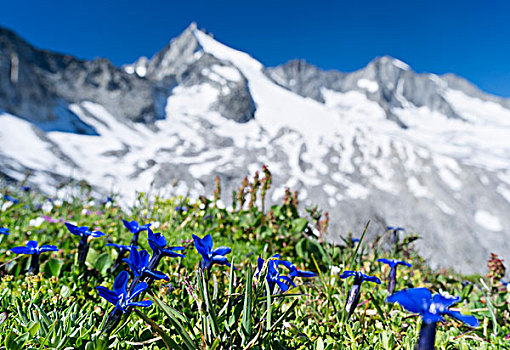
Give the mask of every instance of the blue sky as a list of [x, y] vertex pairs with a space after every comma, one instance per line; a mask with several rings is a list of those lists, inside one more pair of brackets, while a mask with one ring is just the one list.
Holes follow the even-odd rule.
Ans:
[[302, 58], [322, 68], [352, 71], [364, 66], [375, 57], [387, 54], [405, 61], [416, 71], [441, 74], [452, 72], [464, 77], [478, 85], [484, 90], [498, 95], [510, 97], [510, 1], [421, 1], [417, 0], [397, 1], [319, 1], [261, 1], [249, 3], [245, 1], [203, 1], [99, 0], [79, 1], [4, 0], [0, 4], [0, 25], [10, 28], [38, 47], [75, 55], [81, 58], [107, 57], [117, 65], [132, 62], [142, 55], [150, 57], [194, 21], [228, 45], [247, 52], [269, 67], [297, 58]]

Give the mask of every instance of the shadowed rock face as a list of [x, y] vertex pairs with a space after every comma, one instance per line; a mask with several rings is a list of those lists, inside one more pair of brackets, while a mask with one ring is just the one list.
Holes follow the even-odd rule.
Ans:
[[324, 103], [322, 89], [326, 89], [339, 92], [359, 91], [367, 95], [369, 99], [378, 103], [384, 110], [388, 119], [395, 121], [402, 127], [407, 127], [392, 111], [396, 108], [406, 108], [406, 103], [410, 103], [417, 107], [427, 107], [432, 111], [436, 111], [450, 118], [461, 118], [443, 97], [442, 92], [446, 87], [445, 82], [439, 80], [432, 74], [418, 74], [412, 71], [405, 63], [387, 56], [376, 58], [363, 69], [350, 73], [344, 73], [332, 70], [324, 71], [302, 60], [295, 60], [273, 68], [266, 69], [266, 74], [278, 84], [304, 97], [309, 97]]
[[369, 236], [381, 234], [387, 225], [399, 225], [424, 237], [416, 244], [433, 265], [450, 266], [465, 272], [482, 272], [491, 250], [510, 260], [509, 218], [510, 206], [510, 100], [485, 94], [464, 79], [451, 75], [417, 74], [403, 62], [389, 57], [377, 58], [362, 69], [349, 73], [322, 70], [301, 60], [292, 61], [274, 68], [266, 68], [244, 53], [228, 48], [200, 31], [193, 24], [150, 59], [142, 57], [134, 63], [120, 68], [105, 59], [87, 61], [34, 48], [8, 30], [0, 29], [0, 177], [12, 182], [22, 180], [30, 172], [29, 183], [49, 192], [70, 178], [88, 181], [99, 194], [115, 189], [130, 202], [136, 190], [164, 195], [213, 193], [215, 175], [220, 176], [226, 205], [244, 176], [268, 164], [274, 176], [269, 202], [281, 202], [285, 186], [299, 191], [302, 207], [315, 204], [330, 212], [329, 240], [340, 241], [340, 236], [351, 230], [356, 237], [370, 219]]
[[68, 107], [71, 103], [78, 103], [82, 101], [91, 101], [103, 105], [113, 115], [120, 119], [151, 123], [164, 116], [164, 110], [157, 102], [166, 97], [165, 90], [138, 76], [129, 74], [114, 66], [107, 59], [98, 59], [91, 61], [83, 61], [70, 56], [35, 49], [10, 31], [0, 28], [0, 108], [34, 123], [46, 131], [58, 131], [73, 132], [92, 135], [96, 133], [94, 129], [80, 121]]

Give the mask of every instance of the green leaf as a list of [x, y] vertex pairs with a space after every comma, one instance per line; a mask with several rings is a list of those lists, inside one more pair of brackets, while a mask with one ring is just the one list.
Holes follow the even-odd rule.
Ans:
[[111, 258], [109, 253], [104, 253], [100, 255], [99, 255], [94, 264], [94, 268], [96, 268], [103, 275], [106, 271], [111, 265]]
[[163, 302], [158, 298], [154, 295], [151, 295], [151, 297], [169, 319], [169, 320], [176, 329], [178, 333], [182, 338], [184, 344], [188, 350], [195, 350], [199, 348], [195, 342], [192, 339], [190, 335], [187, 331], [183, 325], [183, 323], [188, 323], [185, 317], [176, 310]]
[[297, 218], [292, 221], [293, 232], [296, 233], [300, 233], [304, 231], [308, 223], [308, 220], [305, 218]]
[[29, 327], [28, 332], [32, 338], [33, 337], [34, 337], [37, 332], [38, 331], [40, 327], [40, 323], [36, 322], [32, 322], [31, 326]]
[[248, 265], [246, 282], [245, 291], [243, 311], [242, 324], [242, 328], [244, 332], [248, 339], [251, 337], [252, 329], [251, 321], [252, 301], [252, 269], [251, 265]]
[[62, 262], [59, 260], [51, 257], [45, 265], [44, 270], [45, 275], [49, 275], [55, 277], [59, 277], [60, 271], [62, 266]]
[[144, 313], [137, 309], [135, 309], [136, 314], [144, 320], [145, 322], [149, 324], [154, 331], [160, 335], [168, 350], [173, 349], [179, 350], [184, 349], [176, 343], [168, 334], [151, 319], [146, 315]]
[[29, 338], [31, 334], [27, 332], [17, 337], [15, 333], [11, 332], [6, 338], [5, 343], [7, 350], [17, 350], [22, 349]]
[[267, 326], [266, 326], [268, 330], [271, 329], [271, 324], [272, 310], [271, 291], [268, 281], [265, 278], [265, 283], [267, 299]]

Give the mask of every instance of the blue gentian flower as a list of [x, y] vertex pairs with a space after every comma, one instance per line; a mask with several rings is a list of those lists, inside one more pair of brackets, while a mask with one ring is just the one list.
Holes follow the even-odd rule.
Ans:
[[201, 265], [202, 270], [210, 270], [211, 266], [214, 264], [226, 265], [230, 267], [231, 265], [225, 255], [229, 254], [231, 252], [231, 248], [223, 246], [213, 249], [213, 242], [212, 238], [210, 234], [209, 234], [200, 239], [197, 235], [192, 235], [195, 244], [195, 248], [203, 258]]
[[[255, 277], [257, 278], [261, 272], [263, 268], [265, 260], [260, 257], [259, 257], [257, 261], [257, 269], [255, 273]], [[277, 253], [278, 254], [274, 254], [270, 259], [270, 260], [274, 261], [278, 264], [283, 261], [280, 259], [280, 255]], [[291, 264], [290, 262], [287, 263]]]
[[436, 325], [437, 321], [444, 321], [443, 315], [448, 315], [457, 319], [462, 322], [467, 324], [472, 327], [478, 327], [479, 323], [475, 316], [464, 315], [457, 311], [449, 310], [449, 307], [459, 301], [460, 297], [448, 298], [438, 294], [433, 295], [427, 288], [414, 288], [412, 289], [406, 289], [395, 293], [387, 298], [387, 302], [397, 302], [405, 309], [411, 312], [421, 314], [423, 322], [420, 331], [420, 336], [418, 346], [418, 350], [425, 350], [434, 349], [434, 344]]
[[147, 251], [143, 250], [139, 252], [136, 248], [131, 249], [131, 250], [129, 259], [123, 259], [128, 264], [135, 275], [141, 278], [147, 276], [155, 280], [159, 280], [162, 279], [168, 281], [169, 279], [166, 275], [158, 271], [154, 271], [149, 268], [150, 255]]
[[309, 278], [318, 276], [313, 272], [300, 270], [299, 271], [295, 265], [287, 261], [281, 260], [280, 263], [289, 269], [289, 276], [293, 279], [296, 277], [300, 277]]
[[79, 227], [66, 222], [65, 224], [69, 231], [73, 234], [81, 237], [79, 244], [78, 251], [78, 263], [84, 264], [88, 253], [89, 248], [88, 243], [88, 237], [96, 238], [106, 235], [100, 231], [90, 231], [89, 226], [83, 226]]
[[37, 255], [44, 252], [51, 251], [58, 251], [57, 247], [53, 245], [43, 245], [39, 247], [37, 241], [32, 240], [27, 242], [26, 246], [22, 246], [13, 248], [10, 250], [17, 254], [31, 254], [31, 255], [35, 254]]
[[185, 212], [189, 209], [185, 206], [176, 206], [175, 209], [177, 211]]
[[393, 259], [389, 259], [381, 258], [377, 260], [377, 261], [381, 262], [390, 266], [390, 268], [393, 268], [398, 266], [399, 265], [404, 265], [410, 267], [412, 267], [412, 264], [406, 262], [401, 260]]
[[4, 200], [9, 201], [15, 204], [18, 204], [19, 202], [19, 200], [11, 196], [6, 194], [6, 195], [3, 196]]
[[134, 301], [133, 300], [148, 287], [146, 282], [142, 282], [137, 284], [128, 296], [127, 287], [129, 276], [128, 271], [122, 271], [116, 278], [114, 282], [113, 291], [101, 286], [96, 287], [100, 296], [115, 306], [115, 309], [119, 310], [123, 313], [127, 313], [128, 308], [136, 306], [141, 307], [147, 307], [152, 305], [152, 300]]
[[[269, 285], [272, 294], [274, 291], [276, 285], [284, 292], [288, 290], [290, 285], [296, 286], [292, 278], [280, 274], [279, 264], [285, 262], [292, 266], [291, 262], [280, 260], [280, 254], [274, 254], [267, 262], [267, 272], [266, 279]], [[255, 276], [258, 277], [262, 270], [265, 262], [265, 260], [259, 257], [257, 261], [257, 270]]]
[[121, 261], [122, 262], [126, 252], [130, 252], [132, 248], [133, 248], [137, 249], [138, 247], [130, 245], [119, 245], [112, 243], [110, 243], [105, 246], [110, 246], [115, 248], [118, 250], [118, 254], [116, 259], [114, 263], [111, 268], [111, 271], [115, 271], [120, 265]]
[[183, 258], [186, 256], [175, 251], [180, 251], [186, 248], [179, 246], [167, 246], [167, 239], [160, 233], [155, 233], [148, 227], [148, 241], [150, 246], [153, 251], [152, 257], [149, 263], [149, 268], [152, 270], [156, 269], [161, 259], [166, 256], [171, 257], [179, 257]]
[[372, 282], [375, 283], [380, 284], [381, 282], [379, 278], [375, 276], [369, 276], [357, 271], [345, 271], [338, 277], [343, 279], [349, 277], [354, 276], [355, 278], [355, 282], [353, 283], [361, 283], [364, 281]]
[[9, 249], [13, 252], [17, 254], [27, 254], [32, 255], [31, 262], [28, 273], [32, 273], [35, 274], [39, 273], [39, 254], [44, 252], [53, 251], [58, 251], [57, 247], [53, 245], [43, 245], [39, 247], [37, 241], [32, 240], [27, 242], [26, 246], [22, 246]]
[[387, 226], [387, 230], [393, 231], [393, 243], [396, 244], [398, 243], [398, 233], [399, 231], [406, 232], [405, 228], [398, 226]]
[[289, 284], [296, 288], [295, 284], [291, 278], [280, 274], [279, 269], [279, 265], [277, 261], [273, 260], [268, 260], [268, 270], [266, 279], [269, 283], [271, 291], [273, 292], [275, 284], [284, 292], [289, 289]]
[[404, 261], [393, 259], [386, 259], [383, 258], [376, 260], [390, 266], [390, 272], [388, 278], [388, 288], [389, 294], [393, 294], [396, 284], [396, 276], [397, 266], [400, 265], [404, 265], [410, 267], [412, 267], [412, 265]]
[[153, 251], [153, 257], [155, 256], [164, 257], [162, 256], [176, 257], [180, 257], [184, 258], [186, 256], [175, 251], [181, 251], [185, 249], [184, 247], [180, 246], [167, 246], [167, 240], [165, 236], [160, 233], [154, 233], [149, 227], [148, 232], [148, 242], [150, 246]]
[[105, 235], [103, 232], [99, 231], [90, 231], [89, 227], [87, 226], [83, 226], [79, 227], [71, 224], [69, 223], [65, 223], [65, 224], [68, 229], [72, 234], [77, 235], [81, 237], [88, 237], [90, 236], [94, 238], [100, 237]]
[[405, 228], [398, 226], [387, 226], [387, 230], [398, 231], [405, 231]]
[[149, 229], [151, 225], [151, 223], [150, 223], [143, 225], [139, 225], [139, 223], [138, 222], [134, 220], [130, 222], [126, 220], [123, 219], [122, 221], [124, 225], [133, 235], [133, 237], [131, 241], [131, 245], [138, 245], [139, 236], [140, 232], [144, 231]]
[[10, 231], [9, 228], [0, 227], [0, 234], [8, 235], [10, 234], [9, 231]]
[[359, 303], [360, 295], [360, 290], [362, 282], [366, 281], [375, 283], [380, 284], [381, 282], [379, 278], [374, 276], [369, 276], [357, 271], [345, 271], [338, 277], [343, 279], [354, 275], [354, 282], [353, 286], [349, 292], [345, 307], [346, 311], [348, 311], [348, 316], [350, 317]]
[[21, 189], [25, 192], [29, 192], [31, 190], [31, 186], [25, 185], [26, 186], [22, 186]]

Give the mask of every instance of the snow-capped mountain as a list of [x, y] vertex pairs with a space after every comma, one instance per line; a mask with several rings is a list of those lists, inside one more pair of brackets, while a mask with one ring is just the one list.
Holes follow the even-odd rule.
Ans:
[[103, 58], [90, 61], [36, 49], [6, 29], [0, 29], [0, 172], [6, 180], [20, 180], [30, 171], [30, 182], [49, 192], [61, 182], [69, 178], [86, 180], [99, 191], [115, 190], [131, 199], [136, 190], [165, 194], [189, 192], [193, 195], [212, 192], [215, 174], [222, 178], [224, 198], [227, 205], [230, 192], [248, 172], [252, 174], [266, 163], [274, 176], [273, 201], [283, 197], [285, 187], [300, 191], [301, 204], [317, 204], [331, 213], [330, 237], [335, 239], [349, 231], [358, 234], [368, 220], [372, 220], [370, 232], [380, 232], [387, 225], [401, 225], [424, 236], [417, 245], [432, 263], [469, 272], [483, 272], [489, 252], [495, 252], [510, 260], [510, 100], [485, 94], [464, 79], [451, 75], [417, 74], [406, 64], [390, 57], [377, 58], [361, 70], [350, 73], [322, 70], [303, 61], [295, 61], [273, 68], [267, 68], [247, 54], [227, 47], [192, 25], [151, 59], [143, 57], [133, 64], [118, 68]]

